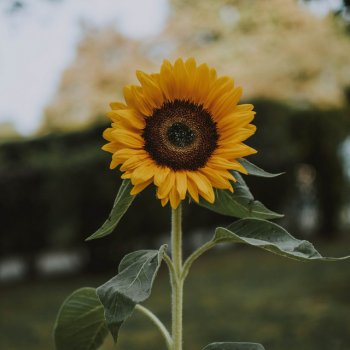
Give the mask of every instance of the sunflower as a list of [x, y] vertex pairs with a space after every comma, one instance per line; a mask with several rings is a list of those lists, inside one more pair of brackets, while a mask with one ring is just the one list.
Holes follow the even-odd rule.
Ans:
[[195, 59], [191, 58], [185, 61], [178, 59], [173, 65], [165, 59], [159, 73], [147, 74], [141, 71], [135, 72], [141, 86], [128, 85], [124, 89], [125, 103], [114, 102], [110, 104], [112, 110], [106, 114], [112, 121], [111, 127], [105, 130], [103, 136], [108, 142], [102, 149], [112, 153], [111, 169], [120, 166], [123, 179], [130, 179], [133, 186], [131, 194], [135, 195], [154, 182], [157, 189], [157, 195], [164, 207], [170, 201], [171, 207], [175, 209], [188, 193], [193, 200], [199, 202], [199, 195], [212, 204], [215, 200], [214, 188], [233, 191], [231, 181], [237, 181], [229, 170], [235, 170], [247, 174], [246, 169], [236, 160], [257, 152], [242, 142], [255, 133], [256, 127], [251, 124], [255, 114], [252, 104], [237, 105], [243, 90], [239, 87], [235, 87], [232, 79], [226, 76], [218, 77], [215, 70], [206, 64], [197, 65]]

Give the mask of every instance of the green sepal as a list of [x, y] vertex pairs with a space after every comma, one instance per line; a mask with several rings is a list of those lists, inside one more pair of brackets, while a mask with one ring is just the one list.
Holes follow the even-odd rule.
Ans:
[[54, 328], [54, 338], [56, 350], [95, 350], [99, 348], [108, 334], [108, 330], [104, 315], [103, 306], [97, 297], [95, 288], [90, 288], [86, 287], [77, 290], [70, 295], [63, 303], [59, 311]]
[[226, 242], [231, 243], [242, 243], [257, 247], [266, 250], [275, 254], [296, 260], [303, 261], [309, 261], [313, 260], [324, 261], [334, 261], [348, 259], [350, 256], [338, 258], [328, 257], [323, 257], [314, 247], [311, 243], [305, 240], [298, 240], [291, 235], [282, 227], [272, 222], [260, 219], [246, 218], [248, 219], [242, 219], [235, 222], [226, 228], [220, 227], [216, 229], [213, 241], [215, 243], [221, 243]]
[[243, 158], [238, 159], [238, 160], [244, 167], [247, 170], [248, 174], [249, 175], [250, 175], [267, 178], [271, 178], [279, 176], [283, 174], [284, 174], [284, 172], [278, 173], [271, 173], [264, 170], [250, 162], [247, 159]]
[[232, 184], [234, 191], [232, 194], [229, 190], [214, 189], [215, 197], [215, 202], [211, 204], [200, 197], [199, 205], [220, 214], [240, 218], [245, 218], [250, 217], [266, 219], [276, 219], [284, 216], [275, 212], [274, 212], [267, 208], [260, 202], [255, 200], [244, 180], [238, 172], [232, 171], [233, 174], [237, 181]]
[[159, 250], [144, 250], [136, 251], [125, 256], [122, 260], [119, 266], [117, 275], [101, 286], [97, 288], [97, 294], [105, 310], [105, 318], [109, 329], [116, 343], [117, 341], [119, 330], [124, 321], [131, 316], [136, 305], [146, 300], [150, 295], [154, 280], [160, 266], [166, 246], [162, 245]]
[[133, 201], [135, 196], [129, 194], [132, 188], [131, 180], [123, 180], [123, 181], [119, 189], [111, 211], [108, 218], [100, 228], [93, 234], [86, 239], [86, 241], [92, 240], [94, 239], [101, 238], [112, 233], [115, 228]]
[[229, 342], [222, 343], [220, 342], [216, 342], [218, 343], [213, 343], [208, 345], [204, 348], [201, 350], [265, 350], [265, 349], [261, 344], [253, 343], [232, 342], [228, 343]]

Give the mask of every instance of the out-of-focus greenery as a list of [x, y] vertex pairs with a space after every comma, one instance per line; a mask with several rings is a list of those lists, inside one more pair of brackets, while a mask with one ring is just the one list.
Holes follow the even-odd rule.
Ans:
[[329, 237], [333, 235], [338, 231], [339, 211], [348, 198], [348, 184], [345, 177], [345, 172], [340, 155], [339, 148], [344, 139], [350, 135], [350, 112], [349, 108], [342, 110], [319, 110], [310, 108], [300, 109], [266, 101], [256, 101], [255, 106], [257, 113], [255, 123], [259, 130], [252, 139], [252, 144], [259, 152], [250, 159], [273, 171], [285, 171], [286, 175], [274, 180], [270, 185], [253, 183], [248, 179], [252, 189], [267, 205], [282, 206], [288, 201], [295, 199], [297, 189], [295, 185], [296, 169], [302, 162], [310, 165], [316, 170], [315, 187], [320, 214], [320, 220], [319, 233]]
[[[162, 209], [159, 201], [155, 199], [153, 187], [136, 198], [131, 208], [118, 226], [116, 233], [106, 238], [83, 244], [84, 240], [104, 222], [108, 215], [121, 182], [119, 171], [109, 171], [110, 155], [102, 151], [101, 147], [105, 142], [102, 138], [102, 131], [107, 125], [93, 127], [84, 131], [46, 136], [35, 139], [4, 143], [0, 147], [0, 214], [2, 225], [0, 240], [0, 256], [17, 254], [27, 257], [29, 264], [33, 259], [33, 255], [46, 250], [64, 250], [84, 246], [88, 248], [90, 257], [89, 270], [105, 268], [120, 258], [122, 253], [138, 247], [149, 248], [155, 246], [155, 238], [168, 230], [169, 209]], [[220, 216], [197, 208], [196, 215], [198, 222], [188, 225], [213, 226]]]
[[[1, 255], [27, 254], [30, 261], [32, 254], [49, 249], [65, 249], [83, 246], [83, 240], [95, 231], [107, 217], [120, 184], [120, 175], [117, 170], [109, 171], [110, 155], [100, 149], [104, 142], [101, 135], [105, 126], [97, 126], [83, 131], [58, 134], [27, 140], [7, 142], [0, 145], [0, 177]], [[272, 172], [286, 171], [285, 175], [271, 181], [248, 177], [247, 181], [255, 197], [273, 210], [284, 212], [287, 205], [299, 195], [295, 182], [295, 170], [300, 162], [311, 164], [316, 170], [316, 189], [322, 221], [320, 231], [333, 236], [338, 230], [338, 219], [339, 209], [346, 199], [346, 184], [339, 154], [339, 146], [350, 131], [348, 111], [337, 110], [321, 111], [313, 109], [298, 110], [294, 107], [268, 101], [255, 101], [257, 115], [255, 121], [259, 131], [247, 142], [258, 150], [258, 154], [249, 159]], [[122, 220], [115, 233], [104, 239], [86, 243], [90, 253], [90, 268], [102, 268], [119, 259], [122, 253], [138, 247], [151, 248], [157, 245], [156, 240], [159, 235], [168, 231], [169, 209], [162, 209], [159, 201], [155, 199], [154, 188], [150, 188], [140, 195]], [[213, 227], [218, 224], [225, 224], [233, 221], [192, 205], [185, 210], [186, 231], [202, 227]]]
[[[218, 250], [208, 253], [195, 263], [185, 287], [185, 343], [187, 349], [199, 349], [211, 342], [219, 340], [232, 341], [244, 341], [248, 340], [260, 342], [269, 350], [346, 350], [350, 341], [350, 300], [348, 289], [350, 278], [350, 266], [348, 261], [337, 263], [299, 263], [249, 248], [241, 249]], [[1, 335], [0, 342], [0, 349], [20, 350], [24, 348], [28, 350], [45, 350], [53, 347], [51, 333], [54, 318], [63, 299], [74, 290], [84, 285], [96, 287], [113, 275], [91, 275], [77, 278], [40, 282], [34, 282], [24, 285], [2, 288], [0, 303], [2, 315], [0, 322]], [[154, 326], [136, 311], [121, 329], [118, 348], [122, 350], [147, 349], [160, 350], [165, 348], [163, 340]], [[165, 265], [156, 280], [152, 295], [146, 306], [154, 310], [165, 323], [170, 324], [169, 280]], [[349, 240], [319, 247], [322, 252], [335, 256], [348, 252]], [[108, 350], [113, 349], [111, 338], [101, 349]]]

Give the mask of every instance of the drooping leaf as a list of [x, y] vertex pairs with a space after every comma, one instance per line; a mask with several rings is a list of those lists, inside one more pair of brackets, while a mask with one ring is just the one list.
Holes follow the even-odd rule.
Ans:
[[199, 204], [200, 205], [213, 211], [221, 214], [238, 218], [243, 218], [250, 217], [266, 219], [274, 219], [284, 217], [282, 215], [272, 211], [265, 207], [261, 202], [254, 200], [253, 196], [245, 182], [238, 172], [233, 172], [233, 174], [237, 180], [233, 185], [234, 192], [232, 193], [228, 190], [214, 189], [215, 197], [215, 202], [212, 204], [201, 198]]
[[107, 219], [101, 227], [93, 234], [86, 239], [87, 241], [103, 237], [112, 233], [115, 228], [133, 201], [135, 196], [129, 194], [132, 188], [131, 180], [123, 180], [118, 192], [112, 209]]
[[124, 321], [132, 314], [136, 304], [140, 303], [146, 300], [150, 295], [153, 283], [161, 263], [164, 251], [167, 247], [164, 245], [158, 250], [142, 250], [131, 253], [125, 256], [121, 262], [118, 269], [118, 274], [97, 289], [97, 294], [103, 305], [105, 310], [105, 317], [108, 327], [116, 343], [119, 330]]
[[296, 260], [305, 261], [315, 260], [326, 261], [335, 261], [350, 258], [350, 256], [339, 258], [323, 257], [314, 247], [311, 243], [305, 240], [299, 240], [290, 235], [284, 228], [274, 223], [260, 219], [246, 218], [237, 221], [226, 228], [217, 227], [213, 240], [216, 243], [227, 242], [242, 243], [258, 247], [276, 254]]
[[283, 173], [270, 173], [264, 170], [250, 162], [247, 159], [243, 158], [238, 159], [238, 160], [244, 167], [248, 172], [249, 176], [250, 175], [267, 178], [271, 178], [279, 176], [285, 173], [281, 172]]
[[228, 343], [224, 343], [218, 342], [219, 343], [214, 343], [210, 344], [204, 348], [202, 349], [205, 350], [265, 350], [263, 346], [261, 344], [253, 343], [232, 342]]
[[97, 296], [95, 288], [82, 288], [72, 293], [64, 302], [61, 307], [57, 317], [54, 329], [54, 334], [55, 346], [57, 350], [97, 350], [103, 342], [108, 333], [107, 325], [105, 320], [103, 307]]

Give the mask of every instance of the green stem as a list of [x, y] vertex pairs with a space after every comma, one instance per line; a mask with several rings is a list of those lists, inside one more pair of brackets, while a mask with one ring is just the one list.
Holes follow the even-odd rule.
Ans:
[[185, 280], [189, 272], [189, 270], [193, 262], [200, 256], [208, 250], [212, 248], [216, 243], [212, 241], [209, 241], [199, 248], [188, 257], [184, 264], [183, 269], [182, 276], [181, 276], [183, 280]]
[[166, 263], [168, 267], [171, 279], [171, 280], [175, 278], [175, 271], [173, 262], [169, 256], [164, 252], [163, 254], [163, 258]]
[[174, 275], [171, 279], [172, 293], [172, 330], [173, 346], [173, 350], [182, 350], [182, 345], [183, 341], [182, 336], [182, 322], [183, 300], [183, 287], [184, 281], [182, 277], [182, 235], [181, 220], [182, 222], [181, 203], [177, 209], [172, 209], [172, 230], [171, 235], [172, 257], [173, 264], [174, 270]]
[[156, 326], [157, 327], [164, 338], [168, 349], [172, 350], [173, 344], [172, 338], [171, 337], [168, 331], [164, 325], [155, 314], [154, 314], [148, 309], [139, 304], [135, 305], [135, 309], [139, 311], [149, 318]]

